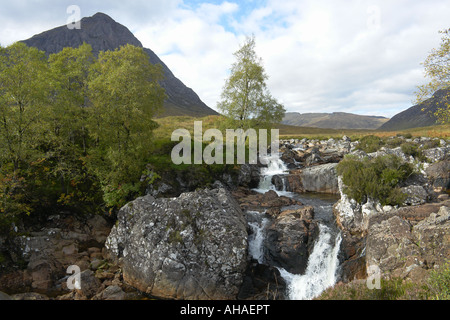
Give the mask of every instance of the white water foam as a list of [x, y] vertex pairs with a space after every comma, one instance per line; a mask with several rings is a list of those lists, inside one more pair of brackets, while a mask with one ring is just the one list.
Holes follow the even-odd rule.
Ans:
[[261, 193], [266, 192], [270, 190], [275, 190], [275, 186], [272, 183], [272, 177], [276, 175], [281, 175], [285, 174], [288, 170], [285, 164], [281, 159], [279, 154], [272, 155], [262, 158], [268, 163], [267, 167], [261, 169], [261, 179], [258, 188], [254, 190]]
[[[304, 275], [294, 275], [279, 267], [281, 275], [286, 281], [288, 288], [288, 298], [292, 300], [310, 300], [318, 296], [326, 289], [336, 283], [337, 276], [337, 272], [339, 264], [338, 258], [339, 250], [342, 239], [340, 233], [334, 238], [330, 228], [323, 224], [319, 224], [320, 232], [312, 253], [309, 258], [307, 268]], [[278, 191], [272, 183], [272, 177], [275, 175], [282, 175], [288, 173], [288, 169], [278, 154], [265, 157], [269, 165], [261, 170], [261, 180], [258, 188], [253, 190], [260, 193], [264, 193], [270, 190], [274, 190], [279, 195], [292, 197], [296, 194], [285, 191]], [[265, 234], [265, 228], [269, 220], [266, 218], [262, 219], [254, 219], [249, 224], [254, 233], [249, 237], [249, 254], [260, 263], [263, 263], [263, 245]], [[316, 215], [320, 216], [322, 211], [326, 212], [332, 209], [330, 205], [319, 206]], [[261, 213], [250, 213], [253, 215]]]
[[254, 221], [249, 222], [249, 225], [253, 232], [249, 237], [248, 242], [250, 247], [248, 248], [250, 256], [261, 264], [263, 263], [264, 255], [264, 249], [263, 244], [265, 237], [265, 229], [270, 219], [268, 219], [258, 212], [249, 211], [248, 213], [254, 218]]
[[279, 269], [282, 276], [288, 284], [288, 291], [289, 299], [294, 300], [310, 300], [320, 295], [323, 291], [332, 286], [336, 283], [338, 264], [339, 264], [338, 257], [339, 249], [342, 239], [339, 233], [333, 244], [331, 230], [324, 225], [320, 224], [320, 234], [308, 261], [307, 269], [304, 275], [294, 275], [281, 268]]

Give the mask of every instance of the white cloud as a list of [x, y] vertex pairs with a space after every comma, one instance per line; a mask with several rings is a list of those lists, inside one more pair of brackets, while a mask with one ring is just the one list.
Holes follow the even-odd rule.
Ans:
[[326, 112], [341, 111], [391, 116], [410, 107], [415, 87], [423, 82], [421, 63], [431, 49], [439, 45], [440, 39], [439, 31], [450, 27], [448, 20], [450, 9], [446, 0], [417, 1], [413, 0], [319, 0], [216, 1], [172, 0], [98, 1], [49, 0], [29, 5], [29, 1], [12, 1], [2, 4], [0, 15], [0, 43], [5, 45], [65, 23], [67, 18], [66, 7], [72, 3], [80, 6], [82, 16], [88, 16], [100, 11], [110, 15], [115, 20], [128, 27], [145, 46], [152, 49], [186, 85], [194, 89], [210, 107], [215, 108], [230, 67], [234, 60], [233, 52], [237, 50], [246, 35], [255, 34], [257, 51], [262, 60], [269, 77], [268, 85], [274, 96], [282, 102], [289, 111], [308, 112]]

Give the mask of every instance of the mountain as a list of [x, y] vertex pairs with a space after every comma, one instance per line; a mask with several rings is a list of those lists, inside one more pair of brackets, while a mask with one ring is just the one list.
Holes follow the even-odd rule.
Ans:
[[389, 121], [379, 128], [382, 130], [389, 131], [396, 130], [404, 130], [419, 127], [423, 127], [435, 125], [437, 120], [434, 114], [438, 108], [442, 107], [450, 102], [450, 88], [448, 89], [443, 89], [438, 91], [429, 99], [420, 104], [414, 106], [396, 115]]
[[341, 112], [329, 113], [305, 113], [303, 114], [295, 112], [286, 113], [286, 114], [282, 122], [282, 124], [297, 126], [336, 129], [376, 129], [389, 120], [387, 118], [375, 116], [365, 116]]
[[[124, 26], [118, 23], [106, 14], [101, 13], [97, 13], [91, 17], [86, 17], [81, 20], [81, 29], [69, 29], [66, 25], [44, 32], [21, 42], [50, 54], [59, 52], [65, 47], [72, 47], [76, 48], [85, 42], [92, 46], [93, 53], [97, 55], [101, 51], [113, 50], [127, 44], [143, 47], [140, 41]], [[164, 80], [160, 82], [161, 86], [165, 88], [168, 97], [164, 104], [164, 115], [180, 115], [199, 116], [214, 115], [219, 114], [207, 106], [192, 89], [183, 84], [160, 59], [151, 49], [144, 48], [144, 51], [148, 54], [150, 62], [154, 64], [161, 64], [163, 68], [165, 76]]]

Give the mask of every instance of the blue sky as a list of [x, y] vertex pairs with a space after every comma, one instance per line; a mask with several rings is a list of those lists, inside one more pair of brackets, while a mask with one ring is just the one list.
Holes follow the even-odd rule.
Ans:
[[230, 67], [234, 60], [233, 52], [237, 51], [247, 35], [255, 34], [257, 54], [262, 58], [266, 72], [269, 76], [268, 85], [273, 96], [283, 103], [288, 111], [306, 112], [346, 112], [390, 117], [412, 106], [416, 87], [425, 81], [421, 64], [432, 48], [438, 47], [440, 42], [439, 30], [450, 28], [450, 7], [447, 0], [257, 0], [245, 1], [227, 0], [148, 0], [118, 1], [79, 0], [9, 1], [0, 0], [0, 44], [7, 45], [15, 41], [26, 39], [37, 33], [65, 24], [70, 15], [67, 11], [68, 6], [77, 5], [80, 9], [80, 17], [89, 16], [102, 11], [130, 29], [145, 47], [151, 48], [187, 86], [193, 88], [204, 102], [215, 109]]

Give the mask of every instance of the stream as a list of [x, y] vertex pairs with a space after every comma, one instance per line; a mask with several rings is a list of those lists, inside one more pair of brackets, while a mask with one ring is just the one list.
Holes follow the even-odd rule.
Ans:
[[[289, 171], [281, 159], [276, 155], [267, 158], [268, 162], [268, 167], [261, 170], [261, 178], [259, 186], [254, 191], [261, 193], [265, 193], [270, 190], [274, 190], [278, 195], [290, 197], [298, 200], [305, 205], [314, 207], [315, 218], [319, 223], [319, 234], [309, 258], [305, 274], [299, 275], [292, 274], [282, 268], [278, 268], [287, 285], [287, 298], [291, 300], [311, 300], [336, 283], [338, 277], [339, 263], [338, 257], [340, 245], [342, 240], [340, 232], [336, 225], [332, 210], [333, 205], [340, 199], [337, 195], [315, 194], [300, 194], [284, 191], [277, 191], [271, 180], [274, 175], [285, 175]], [[264, 257], [264, 248], [265, 230], [272, 220], [265, 215], [257, 212], [249, 211], [248, 214], [251, 218], [249, 222], [249, 226], [253, 232], [249, 238], [249, 254], [261, 264], [265, 264]]]

